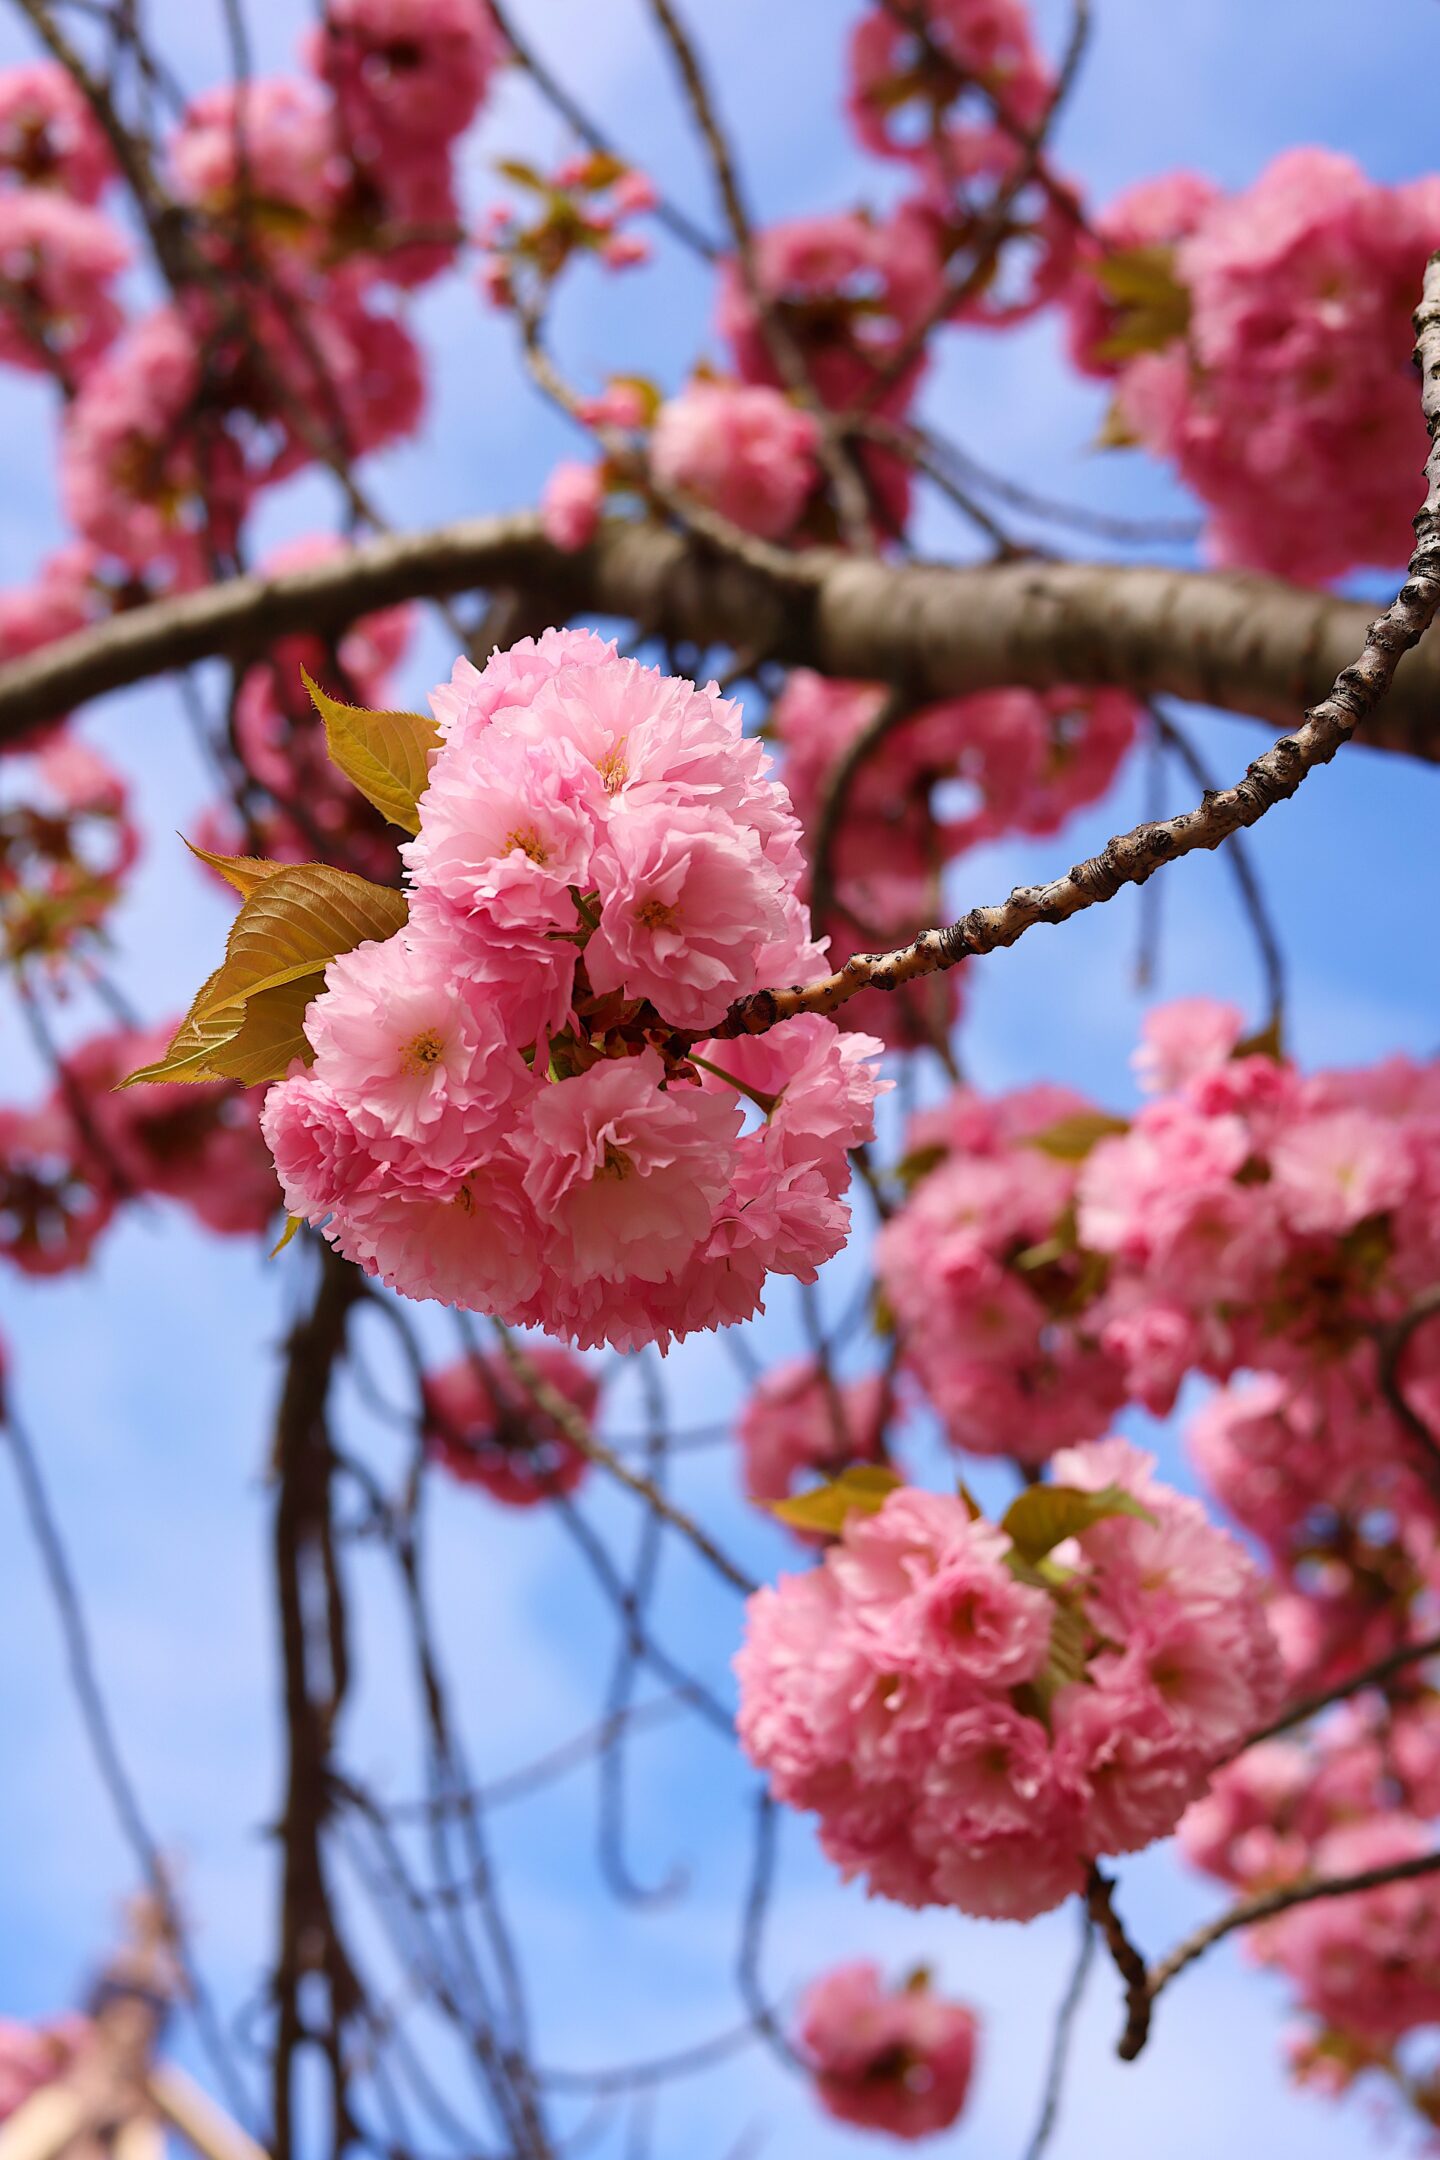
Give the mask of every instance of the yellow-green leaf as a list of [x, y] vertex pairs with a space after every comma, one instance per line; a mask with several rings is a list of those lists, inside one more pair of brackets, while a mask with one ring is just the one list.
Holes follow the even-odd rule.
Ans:
[[193, 855], [216, 870], [243, 897], [249, 897], [266, 878], [290, 866], [254, 856], [234, 856], [209, 851], [185, 839], [184, 843]]
[[324, 725], [329, 758], [385, 818], [412, 835], [419, 831], [418, 802], [426, 787], [430, 760], [441, 739], [434, 718], [410, 712], [373, 710], [349, 705], [327, 694], [302, 668], [302, 679]]
[[1126, 1120], [1098, 1110], [1072, 1113], [1039, 1132], [1026, 1136], [1026, 1143], [1061, 1161], [1076, 1162], [1084, 1160], [1095, 1145], [1103, 1138], [1122, 1135], [1130, 1129]]
[[1046, 1665], [1029, 1685], [1043, 1717], [1047, 1715], [1054, 1697], [1063, 1686], [1079, 1681], [1084, 1677], [1089, 1636], [1084, 1620], [1075, 1608], [1062, 1600], [1056, 1600], [1053, 1610], [1049, 1654]]
[[284, 1077], [296, 1057], [309, 1064], [314, 1053], [303, 1031], [303, 1018], [311, 1000], [323, 990], [323, 970], [258, 993], [242, 1004], [231, 1004], [197, 1019], [196, 1011], [218, 979], [219, 971], [208, 979], [161, 1060], [137, 1070], [119, 1084], [123, 1087], [152, 1082], [195, 1083], [229, 1079], [251, 1086]]
[[303, 1022], [310, 1002], [324, 990], [323, 970], [256, 992], [241, 1006], [226, 1007], [218, 1017], [239, 1021], [233, 1033], [206, 1056], [203, 1077], [234, 1080], [246, 1086], [260, 1085], [285, 1077], [296, 1057], [309, 1065], [315, 1054], [304, 1032]]
[[302, 1217], [287, 1215], [285, 1230], [268, 1256], [273, 1259], [283, 1251], [302, 1227]]
[[1029, 1487], [1011, 1504], [999, 1526], [1008, 1534], [1019, 1557], [1034, 1564], [1068, 1538], [1079, 1535], [1102, 1520], [1127, 1515], [1153, 1524], [1154, 1517], [1131, 1493], [1116, 1484], [1093, 1491], [1042, 1483]]
[[880, 1510], [889, 1494], [900, 1487], [903, 1481], [895, 1472], [881, 1465], [854, 1465], [830, 1481], [807, 1492], [770, 1504], [770, 1512], [793, 1528], [838, 1535], [850, 1513], [874, 1514]]
[[119, 1088], [155, 1082], [195, 1082], [211, 1078], [204, 1062], [237, 1032], [243, 1015], [240, 1011], [225, 1011], [202, 1023], [196, 1016], [219, 979], [221, 970], [216, 970], [202, 986], [185, 1017], [180, 1024], [164, 1057], [133, 1072], [118, 1084]]
[[264, 880], [245, 901], [230, 932], [224, 963], [192, 1009], [193, 1017], [201, 1022], [229, 1007], [240, 1007], [260, 993], [317, 973], [332, 959], [368, 941], [384, 941], [402, 929], [408, 913], [402, 893], [326, 864], [290, 865]]
[[1116, 362], [1161, 349], [1187, 333], [1191, 309], [1189, 291], [1175, 275], [1173, 248], [1151, 245], [1113, 251], [1096, 265], [1095, 278], [1115, 308], [1113, 330], [1096, 348], [1098, 358]]

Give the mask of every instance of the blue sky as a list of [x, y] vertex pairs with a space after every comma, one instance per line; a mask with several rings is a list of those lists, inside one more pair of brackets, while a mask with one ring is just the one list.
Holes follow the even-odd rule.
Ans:
[[[87, 1274], [44, 1286], [0, 1277], [0, 1328], [82, 1579], [107, 1687], [149, 1815], [177, 1860], [207, 1969], [230, 2007], [243, 1999], [268, 1940], [278, 1765], [263, 1466], [277, 1342], [298, 1289], [297, 1264], [199, 1236], [159, 1206], [121, 1223]], [[1349, 152], [1387, 181], [1418, 174], [1433, 156], [1440, 11], [1433, 0], [1095, 0], [1096, 37], [1059, 154], [1097, 202], [1138, 176], [1187, 163], [1240, 186], [1286, 145], [1314, 140]], [[644, 1880], [685, 1869], [685, 1894], [638, 1914], [616, 1908], [597, 1880], [591, 1772], [496, 1820], [512, 1907], [535, 1979], [540, 2059], [570, 2067], [648, 2056], [726, 2027], [749, 1778], [717, 1743], [689, 1724], [638, 1741], [631, 1855]], [[1254, 852], [1291, 961], [1294, 1044], [1307, 1064], [1436, 1049], [1433, 856], [1440, 773], [1350, 749], [1254, 835]], [[8, 1482], [0, 1481], [0, 2014], [45, 2014], [67, 2003], [132, 1880], [62, 1685], [57, 1639]], [[1088, 1997], [1056, 2160], [1305, 2150], [1318, 2160], [1389, 2148], [1362, 2104], [1340, 2112], [1289, 2093], [1279, 2062], [1283, 1995], [1226, 1947], [1175, 1988], [1139, 2065], [1114, 2063], [1115, 1986], [1100, 1972]], [[592, 1718], [613, 1651], [612, 1626], [556, 1527], [444, 1491], [431, 1509], [437, 1614], [472, 1761], [499, 1776]], [[1034, 2112], [1038, 2059], [1074, 1941], [1069, 1912], [1022, 1930], [897, 1911], [835, 1888], [801, 1824], [789, 1823], [766, 1979], [782, 1996], [838, 1957], [870, 1953], [901, 1969], [921, 1959], [987, 2014], [982, 2071], [973, 2105], [945, 2151], [1018, 2155]], [[840, 9], [829, 0], [691, 0], [761, 213], [774, 218], [885, 191], [884, 173], [858, 163], [838, 115]], [[1140, 902], [1132, 892], [975, 970], [962, 1055], [982, 1087], [1060, 1075], [1123, 1107], [1141, 1001], [1133, 982]], [[422, 440], [377, 462], [376, 491], [400, 525], [527, 503], [568, 438], [519, 381], [508, 331], [459, 280], [424, 296], [418, 314], [436, 367], [430, 420]], [[1099, 506], [1169, 513], [1181, 500], [1145, 460], [1092, 451], [1101, 399], [1060, 368], [1053, 322], [1012, 338], [954, 337], [925, 394], [934, 421], [1013, 476]], [[147, 1013], [174, 1010], [212, 963], [227, 911], [166, 836], [189, 826], [208, 789], [170, 697], [141, 689], [86, 716], [85, 731], [135, 778], [151, 844], [120, 924], [124, 981]], [[633, 153], [697, 210], [708, 209], [704, 176], [636, 0], [513, 0], [525, 26]], [[638, 366], [674, 383], [708, 334], [709, 293], [691, 267], [666, 253], [655, 271], [608, 284], [581, 276], [561, 313], [566, 364], [582, 380]], [[747, 2128], [822, 2160], [861, 2152], [866, 2140], [824, 2122], [784, 2070], [755, 2054], [671, 2092], [654, 2121], [654, 2153], [721, 2160]], [[1182, 862], [1162, 878], [1162, 994], [1222, 990], [1260, 1010], [1253, 958], [1220, 861]], [[390, 1795], [415, 1789], [401, 1634], [388, 1585], [357, 1563], [362, 1691], [345, 1738], [349, 1760]], [[0, 580], [19, 581], [57, 535], [45, 394], [11, 376], [0, 383]], [[962, 907], [1070, 861], [1143, 812], [1139, 773], [1057, 841], [984, 849], [956, 867], [952, 898]], [[678, 1551], [664, 1563], [663, 1630], [723, 1690], [736, 1605]], [[1123, 1868], [1123, 1902], [1147, 1948], [1162, 1949], [1215, 1900], [1160, 1849]], [[743, 1511], [726, 1449], [687, 1459], [679, 1490], [759, 1570], [784, 1563], [782, 1540]], [[466, 155], [472, 195], [484, 200], [486, 161], [507, 150], [562, 151], [564, 136], [517, 82], [506, 82]], [[677, 1425], [710, 1422], [739, 1399], [733, 1361], [708, 1337], [671, 1358], [666, 1378]], [[199, 88], [223, 70], [219, 5], [152, 0], [169, 61]], [[262, 537], [276, 540], [327, 521], [326, 487], [304, 479], [265, 508]], [[1220, 772], [1235, 774], [1260, 737], [1245, 721], [1200, 713], [1195, 736]], [[285, 62], [301, 10], [265, 0], [252, 8], [261, 67]], [[5, 1099], [36, 1083], [10, 1010], [0, 1005]], [[400, 687], [414, 701], [450, 662], [432, 628]], [[793, 1347], [796, 1313], [782, 1293], [756, 1341], [767, 1358]], [[826, 1311], [840, 1311], [864, 1243], [823, 1285]], [[396, 1397], [403, 1383], [377, 1330], [370, 1360]], [[616, 1390], [613, 1429], [638, 1429], [633, 1391]], [[625, 1534], [624, 1506], [596, 1494], [596, 1520]], [[356, 1430], [383, 1456], [387, 1436], [351, 1404]], [[937, 512], [923, 536], [938, 551], [959, 538]], [[425, 1314], [426, 1335], [448, 1354], [444, 1315]], [[27, 49], [7, 15], [0, 60]]]

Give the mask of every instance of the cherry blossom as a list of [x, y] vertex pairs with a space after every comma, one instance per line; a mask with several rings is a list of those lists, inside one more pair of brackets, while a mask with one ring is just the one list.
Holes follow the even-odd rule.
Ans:
[[897, 1988], [886, 1989], [876, 1964], [862, 1960], [836, 1967], [811, 1985], [801, 2005], [797, 2040], [810, 2065], [822, 2107], [838, 2120], [906, 2139], [922, 2138], [951, 2126], [963, 2110], [974, 2069], [978, 2021], [971, 2008], [940, 1996], [922, 1971]]

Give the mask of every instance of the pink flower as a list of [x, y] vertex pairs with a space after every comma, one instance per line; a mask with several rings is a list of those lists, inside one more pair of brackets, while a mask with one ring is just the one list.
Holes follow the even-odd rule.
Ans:
[[768, 387], [698, 382], [660, 408], [650, 448], [655, 474], [662, 482], [692, 495], [741, 528], [772, 540], [784, 537], [795, 526], [817, 481], [818, 427], [812, 416], [798, 410], [779, 392]]
[[1264, 1620], [1259, 1578], [1239, 1548], [1190, 1502], [1155, 1481], [1152, 1461], [1117, 1440], [1062, 1452], [1056, 1480], [1091, 1491], [1121, 1485], [1145, 1512], [1104, 1518], [1061, 1547], [1053, 1580], [1027, 1579], [1011, 1564], [1006, 1533], [974, 1520], [963, 1500], [897, 1490], [874, 1515], [852, 1512], [815, 1570], [752, 1596], [740, 1655], [740, 1739], [780, 1800], [818, 1813], [822, 1846], [847, 1874], [864, 1874], [872, 1890], [910, 1904], [951, 1903], [981, 1915], [1027, 1918], [1081, 1885], [1087, 1862], [1105, 1852], [1136, 1849], [1171, 1831], [1216, 1761], [1273, 1711], [1280, 1689], [1279, 1659]]
[[600, 468], [575, 461], [565, 461], [554, 468], [542, 491], [540, 507], [541, 525], [546, 537], [556, 546], [568, 552], [577, 550], [588, 544], [597, 531], [604, 500], [604, 482]]
[[623, 174], [614, 185], [612, 200], [617, 214], [623, 216], [641, 215], [655, 210], [659, 199], [653, 181], [641, 171], [631, 169]]
[[718, 1022], [735, 999], [754, 987], [763, 947], [784, 932], [783, 881], [754, 830], [701, 810], [672, 810], [638, 807], [609, 820], [608, 845], [596, 855], [595, 880], [601, 904], [601, 923], [586, 948], [586, 965], [594, 989], [622, 991], [627, 998], [646, 998], [675, 1027], [702, 1029]]
[[1340, 1111], [1306, 1120], [1281, 1134], [1271, 1151], [1271, 1167], [1277, 1196], [1289, 1226], [1301, 1233], [1341, 1236], [1367, 1217], [1388, 1214], [1406, 1199], [1411, 1183], [1411, 1168], [1401, 1139], [1392, 1123], [1362, 1110]]
[[[1286, 152], [1238, 196], [1205, 202], [1203, 190], [1172, 184], [1169, 216], [1177, 245], [1166, 273], [1173, 289], [1149, 340], [1132, 356], [1091, 346], [1099, 362], [1118, 361], [1117, 414], [1138, 438], [1174, 464], [1210, 512], [1208, 543], [1216, 559], [1306, 580], [1327, 579], [1364, 564], [1398, 564], [1408, 552], [1416, 459], [1424, 451], [1409, 379], [1409, 318], [1425, 258], [1440, 234], [1440, 197], [1425, 183], [1390, 189], [1372, 181], [1350, 160], [1316, 147]], [[1077, 332], [1083, 350], [1094, 333], [1094, 308], [1081, 308]], [[1365, 456], [1354, 450], [1363, 429]]]
[[43, 373], [54, 367], [73, 386], [80, 382], [115, 338], [123, 317], [110, 287], [130, 259], [130, 249], [122, 234], [105, 216], [58, 193], [36, 188], [0, 192], [0, 273], [13, 293], [24, 297], [23, 310], [12, 300], [0, 317], [0, 361]]
[[570, 1082], [542, 1090], [533, 1103], [525, 1149], [525, 1192], [556, 1238], [558, 1265], [578, 1279], [625, 1277], [662, 1283], [709, 1233], [730, 1180], [740, 1116], [731, 1104], [696, 1089], [663, 1090], [661, 1061], [652, 1050], [639, 1057], [597, 1066]]
[[627, 233], [612, 233], [601, 242], [599, 253], [601, 262], [612, 271], [644, 266], [651, 258], [652, 250], [649, 242], [641, 236]]
[[579, 415], [588, 426], [627, 429], [636, 429], [644, 425], [647, 413], [647, 400], [639, 385], [622, 379], [615, 379], [600, 395], [581, 400], [578, 407]]
[[861, 1961], [837, 1967], [810, 1986], [801, 2006], [797, 2042], [811, 2064], [822, 2106], [836, 2119], [910, 2140], [949, 2128], [962, 2112], [973, 2072], [977, 2029], [974, 2011], [935, 1995], [923, 1973], [915, 1975], [903, 1987], [886, 1992], [874, 1963]]
[[353, 1203], [363, 1188], [379, 1186], [379, 1165], [375, 1153], [365, 1145], [347, 1108], [328, 1085], [302, 1070], [267, 1092], [262, 1113], [262, 1130], [273, 1159], [289, 1214], [318, 1224], [342, 1204]]
[[[434, 700], [443, 733], [405, 858], [412, 888], [405, 930], [336, 962], [307, 1020], [316, 1060], [271, 1091], [265, 1122], [291, 1209], [326, 1231], [340, 1250], [409, 1295], [436, 1297], [589, 1344], [662, 1342], [754, 1313], [772, 1270], [810, 1280], [847, 1234], [848, 1150], [872, 1133], [875, 1044], [810, 1016], [722, 1050], [735, 1070], [673, 1038], [675, 1029], [713, 1024], [737, 997], [820, 966], [796, 889], [802, 868], [797, 825], [760, 745], [742, 738], [738, 709], [717, 693], [624, 660], [593, 634], [573, 630], [526, 641], [477, 669], [463, 662]], [[762, 1116], [743, 1131], [743, 1100]]]
[[394, 158], [452, 140], [470, 124], [503, 53], [498, 31], [484, 0], [329, 0], [323, 28], [307, 39], [306, 60], [333, 88], [347, 132], [358, 138], [367, 155], [381, 147]]
[[528, 706], [541, 686], [563, 669], [600, 666], [617, 658], [615, 643], [584, 629], [549, 629], [538, 640], [526, 637], [508, 648], [493, 651], [480, 671], [467, 656], [456, 659], [449, 682], [431, 692], [430, 704], [445, 739], [471, 735], [488, 724], [498, 710], [508, 706], [518, 711]]
[[589, 889], [595, 881], [592, 863], [598, 836], [599, 786], [581, 753], [560, 735], [538, 741], [497, 728], [471, 741], [459, 741], [434, 761], [421, 807], [421, 835], [403, 851], [413, 878], [468, 917], [482, 918], [499, 932], [544, 937], [574, 929], [577, 919], [571, 888]]
[[[426, 1442], [430, 1457], [461, 1483], [477, 1484], [506, 1505], [523, 1507], [574, 1491], [585, 1475], [588, 1460], [565, 1430], [533, 1401], [505, 1359], [476, 1353], [425, 1377]], [[599, 1384], [585, 1364], [571, 1353], [544, 1343], [527, 1348], [526, 1357], [540, 1379], [566, 1399], [587, 1425], [593, 1420], [599, 1397]]]
[[1203, 997], [1177, 999], [1148, 1013], [1141, 1025], [1141, 1045], [1131, 1060], [1142, 1086], [1151, 1093], [1170, 1092], [1180, 1088], [1198, 1074], [1223, 1064], [1232, 1054], [1243, 1033], [1243, 1015], [1237, 1006]]
[[65, 68], [50, 61], [0, 69], [0, 170], [25, 188], [52, 186], [81, 204], [94, 204], [116, 170], [107, 141], [85, 97]]
[[906, 1675], [952, 1677], [1003, 1690], [1035, 1678], [1050, 1651], [1053, 1608], [1048, 1594], [1015, 1578], [1004, 1561], [1010, 1542], [1001, 1530], [958, 1511], [943, 1497], [902, 1489], [887, 1508], [883, 1530], [859, 1521], [832, 1563], [836, 1579], [856, 1610], [856, 1620], [877, 1660]]
[[386, 1161], [396, 1181], [431, 1170], [448, 1173], [466, 1169], [495, 1151], [529, 1077], [506, 1033], [504, 1015], [463, 978], [460, 948], [433, 932], [421, 941], [402, 937], [363, 945], [328, 964], [323, 993], [310, 1004], [305, 1031], [316, 1053], [313, 1076], [345, 1103], [356, 1129]]
[[[861, 143], [873, 153], [946, 170], [952, 159], [962, 163], [973, 143], [997, 131], [947, 120], [948, 109], [971, 84], [977, 86], [1014, 125], [1029, 130], [1041, 120], [1052, 92], [1052, 74], [1034, 46], [1028, 11], [1021, 0], [925, 0], [916, 12], [930, 42], [951, 66], [935, 66], [906, 22], [879, 6], [862, 16], [851, 34], [849, 111]], [[938, 159], [933, 145], [937, 130], [946, 134], [948, 156]], [[912, 113], [916, 103], [923, 107], [917, 124]]]
[[505, 1317], [520, 1317], [541, 1282], [543, 1236], [523, 1193], [519, 1165], [511, 1155], [496, 1155], [436, 1190], [398, 1188], [381, 1181], [343, 1204], [321, 1228], [337, 1250], [402, 1294]]
[[738, 1428], [746, 1492], [752, 1500], [765, 1501], [789, 1497], [802, 1471], [831, 1475], [853, 1462], [879, 1459], [888, 1391], [882, 1375], [875, 1374], [850, 1382], [827, 1381], [812, 1357], [789, 1360], [764, 1375], [747, 1401]]
[[[220, 85], [191, 101], [170, 141], [170, 157], [179, 196], [215, 218], [242, 218], [248, 201], [247, 236], [251, 242], [283, 252], [318, 253], [339, 205], [344, 166], [331, 103], [316, 86], [301, 79], [285, 77], [246, 82], [242, 91], [232, 84]], [[238, 149], [243, 139], [245, 158], [243, 194]]]

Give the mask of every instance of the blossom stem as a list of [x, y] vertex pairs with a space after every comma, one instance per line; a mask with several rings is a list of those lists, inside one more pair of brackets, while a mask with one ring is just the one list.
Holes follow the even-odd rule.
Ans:
[[691, 1052], [688, 1058], [688, 1062], [718, 1078], [757, 1105], [767, 1117], [772, 1115], [780, 1100], [779, 1093], [768, 1093], [750, 1086], [716, 1064]]

